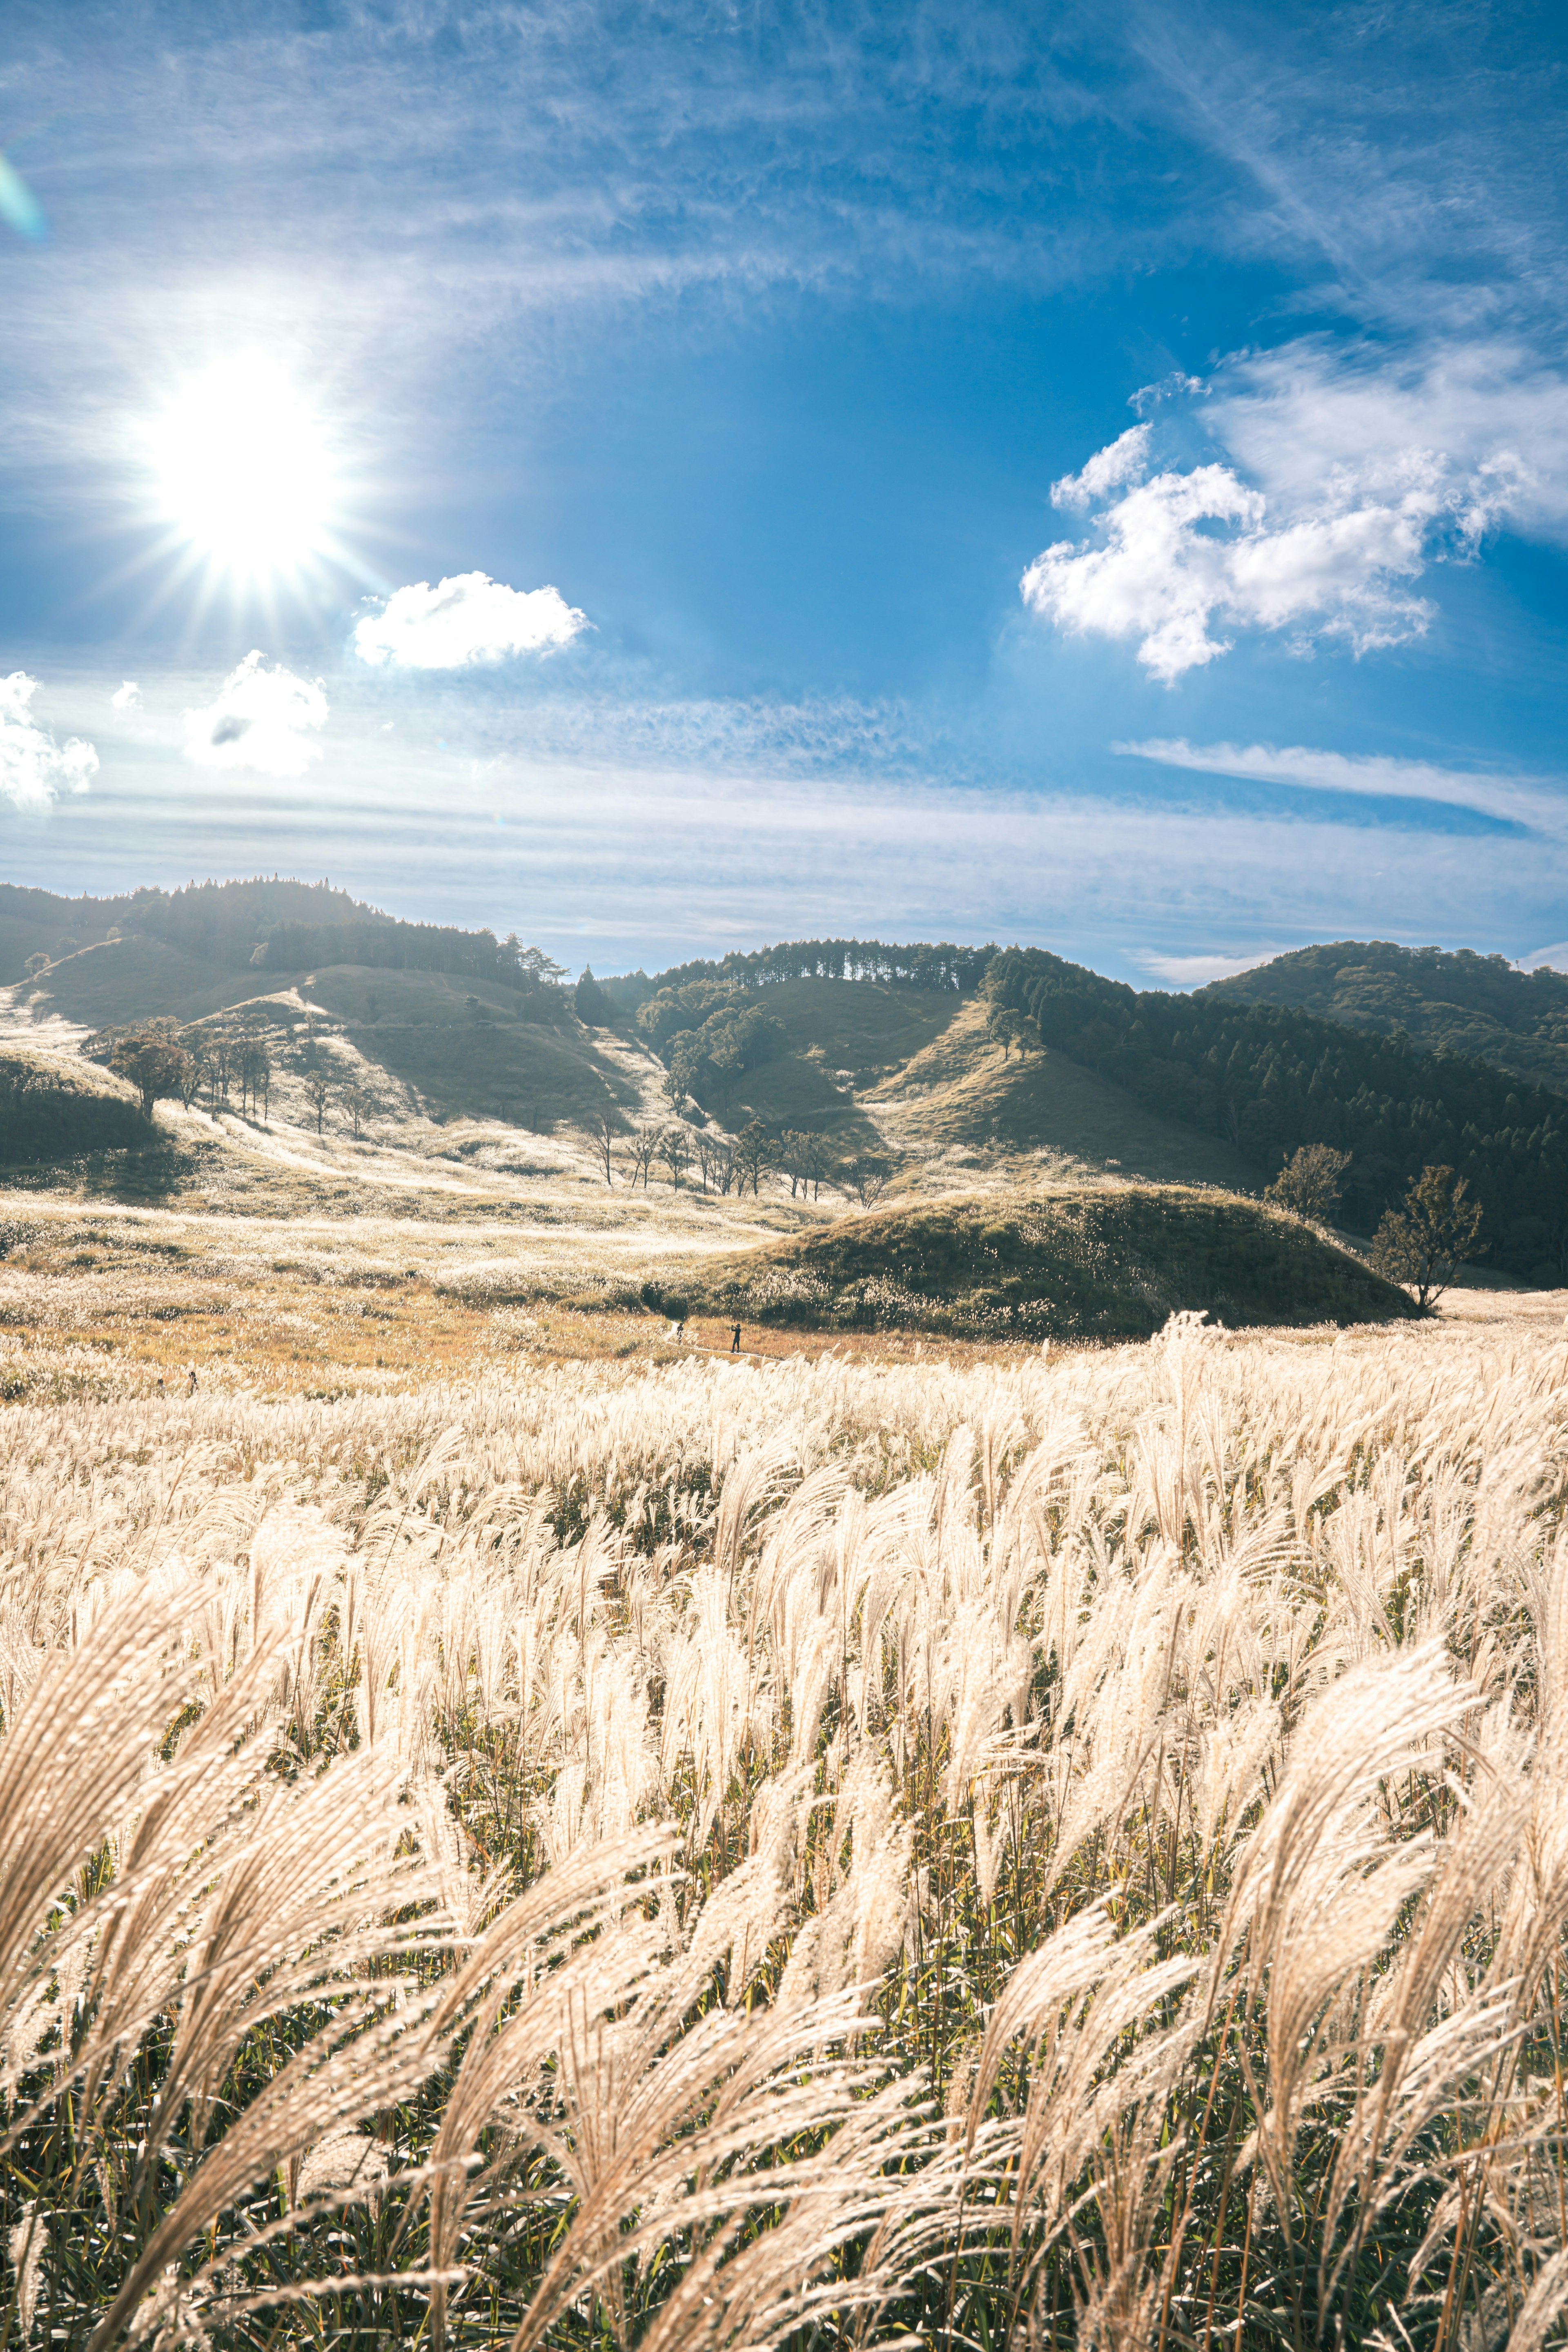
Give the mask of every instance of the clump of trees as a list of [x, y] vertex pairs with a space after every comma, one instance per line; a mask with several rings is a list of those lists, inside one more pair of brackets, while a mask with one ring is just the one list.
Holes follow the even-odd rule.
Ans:
[[163, 1024], [150, 1024], [125, 1032], [115, 1039], [109, 1052], [109, 1066], [138, 1090], [144, 1118], [152, 1119], [157, 1100], [178, 1099], [188, 1105], [194, 1076], [193, 1057], [181, 1044], [176, 1034]]
[[637, 1011], [637, 1027], [668, 1065], [667, 1093], [678, 1116], [689, 1097], [706, 1105], [727, 1100], [740, 1076], [784, 1055], [788, 1041], [783, 1024], [728, 982], [699, 981], [676, 988], [662, 990]]
[[587, 1131], [590, 1147], [608, 1189], [621, 1174], [630, 1188], [648, 1190], [655, 1166], [662, 1165], [674, 1190], [691, 1181], [704, 1192], [760, 1195], [762, 1182], [773, 1172], [789, 1179], [791, 1199], [818, 1198], [825, 1182], [868, 1207], [883, 1195], [894, 1173], [890, 1161], [874, 1153], [839, 1161], [825, 1136], [797, 1129], [775, 1133], [761, 1119], [752, 1118], [731, 1138], [713, 1127], [679, 1120], [665, 1127], [647, 1121], [624, 1128], [608, 1110], [600, 1113]]
[[694, 960], [657, 975], [650, 987], [663, 992], [696, 982], [719, 982], [731, 988], [752, 991], [799, 980], [847, 981], [927, 990], [973, 993], [998, 950], [992, 945], [974, 947], [948, 942], [890, 942], [840, 938], [783, 942], [749, 952], [734, 952], [718, 961]]
[[1413, 1289], [1419, 1310], [1429, 1313], [1465, 1262], [1477, 1256], [1483, 1211], [1469, 1196], [1467, 1180], [1447, 1166], [1427, 1166], [1408, 1189], [1402, 1207], [1385, 1212], [1373, 1240], [1372, 1256], [1374, 1266], [1391, 1280]]

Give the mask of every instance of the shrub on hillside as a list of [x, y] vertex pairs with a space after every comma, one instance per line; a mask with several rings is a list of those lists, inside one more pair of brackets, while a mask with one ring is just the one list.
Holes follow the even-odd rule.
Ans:
[[92, 1151], [134, 1147], [146, 1141], [146, 1125], [135, 1097], [127, 1088], [84, 1065], [79, 1073], [68, 1065], [16, 1051], [0, 1053], [0, 1160], [12, 1164], [69, 1159]]

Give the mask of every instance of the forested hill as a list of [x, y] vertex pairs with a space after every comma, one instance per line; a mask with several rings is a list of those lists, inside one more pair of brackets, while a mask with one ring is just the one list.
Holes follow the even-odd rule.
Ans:
[[1523, 973], [1501, 957], [1402, 947], [1389, 943], [1347, 941], [1308, 947], [1196, 992], [1235, 1003], [1269, 1003], [1312, 1013], [1359, 1029], [1388, 1033], [1403, 1028], [1419, 1046], [1453, 1051], [1488, 1061], [1568, 1094], [1568, 975], [1546, 969]]
[[1187, 996], [1134, 990], [1039, 950], [1009, 949], [993, 961], [984, 982], [994, 1029], [1082, 1063], [1119, 1084], [1145, 1108], [1225, 1137], [1270, 1175], [1300, 1144], [1323, 1140], [1352, 1154], [1343, 1195], [1346, 1224], [1368, 1232], [1425, 1164], [1446, 1162], [1467, 1175], [1486, 1212], [1484, 1236], [1491, 1264], [1523, 1271], [1568, 1245], [1568, 1100], [1475, 1058], [1422, 1050], [1407, 1036], [1380, 1034], [1285, 1006], [1241, 1002], [1215, 988]]
[[113, 934], [145, 936], [227, 969], [238, 968], [251, 961], [256, 946], [279, 923], [338, 924], [386, 922], [389, 919], [331, 884], [265, 876], [220, 882], [208, 880], [171, 891], [147, 887], [114, 896], [69, 898], [39, 889], [0, 884], [0, 986], [20, 980], [27, 958], [37, 952], [57, 958], [104, 940]]

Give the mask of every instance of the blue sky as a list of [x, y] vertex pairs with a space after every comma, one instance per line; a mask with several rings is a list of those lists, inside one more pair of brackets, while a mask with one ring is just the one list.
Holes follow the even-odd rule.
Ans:
[[0, 290], [7, 402], [0, 450], [0, 875], [68, 891], [263, 869], [324, 874], [403, 914], [495, 925], [603, 970], [816, 931], [1034, 940], [1129, 977], [1181, 985], [1309, 939], [1369, 935], [1568, 959], [1564, 40], [1556, 12], [1516, 5], [766, 8], [560, 5], [36, 5], [10, 0], [0, 28]]

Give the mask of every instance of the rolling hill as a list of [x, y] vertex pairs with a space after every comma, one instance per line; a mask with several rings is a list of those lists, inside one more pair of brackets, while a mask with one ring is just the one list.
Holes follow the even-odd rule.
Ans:
[[[612, 976], [576, 1001], [546, 956], [489, 933], [402, 922], [326, 886], [258, 880], [89, 901], [0, 891], [0, 915], [22, 940], [62, 925], [47, 965], [11, 991], [8, 1034], [16, 1044], [67, 1047], [157, 1016], [198, 1035], [261, 1035], [272, 1060], [268, 1112], [313, 1133], [312, 1089], [324, 1078], [356, 1142], [369, 1122], [380, 1145], [432, 1149], [430, 1130], [458, 1122], [557, 1139], [592, 1167], [595, 1129], [665, 1125], [682, 1089], [697, 1126], [816, 1134], [837, 1164], [881, 1162], [906, 1200], [1032, 1182], [1145, 1181], [1257, 1192], [1299, 1142], [1325, 1140], [1350, 1150], [1345, 1221], [1366, 1233], [1423, 1164], [1444, 1160], [1466, 1171], [1486, 1208], [1489, 1262], [1536, 1280], [1555, 1279], [1568, 1244], [1568, 1097], [1521, 1073], [1526, 1062], [1568, 1085], [1568, 978], [1515, 972], [1499, 960], [1352, 943], [1305, 950], [1187, 997], [1137, 992], [1043, 951], [834, 940], [795, 942], [649, 975]], [[105, 936], [70, 946], [94, 922]]]
[[754, 1321], [855, 1329], [894, 1328], [987, 1340], [1147, 1339], [1176, 1311], [1205, 1311], [1228, 1326], [1351, 1324], [1407, 1318], [1415, 1313], [1407, 1295], [1297, 1221], [1247, 1202], [1178, 1189], [1125, 1186], [898, 1208], [840, 1219], [823, 1230], [706, 1265], [650, 1287], [653, 1300], [670, 1310], [727, 1313]]
[[1540, 1279], [1568, 1249], [1568, 1099], [1487, 1062], [1447, 1051], [1425, 1052], [1405, 1034], [1359, 1029], [1307, 1011], [1203, 992], [1184, 997], [1132, 989], [1039, 949], [1011, 949], [995, 958], [985, 978], [993, 1025], [1039, 1051], [1059, 1053], [1121, 1088], [1144, 1109], [1228, 1140], [1262, 1176], [1270, 1176], [1302, 1145], [1324, 1142], [1350, 1155], [1344, 1177], [1345, 1223], [1368, 1234], [1426, 1166], [1444, 1164], [1464, 1177], [1485, 1216], [1485, 1249], [1492, 1265]]

